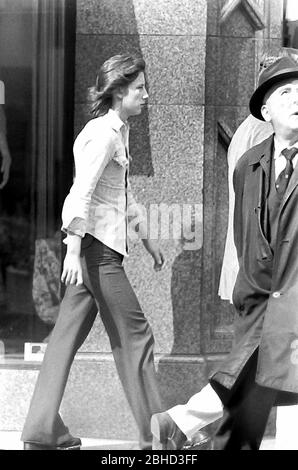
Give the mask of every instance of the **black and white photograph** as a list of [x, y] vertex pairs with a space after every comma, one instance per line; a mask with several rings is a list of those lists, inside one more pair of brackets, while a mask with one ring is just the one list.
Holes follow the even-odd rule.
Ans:
[[269, 451], [298, 450], [298, 0], [0, 0], [0, 452], [31, 450], [88, 450], [99, 465], [198, 465], [217, 455], [214, 451]]

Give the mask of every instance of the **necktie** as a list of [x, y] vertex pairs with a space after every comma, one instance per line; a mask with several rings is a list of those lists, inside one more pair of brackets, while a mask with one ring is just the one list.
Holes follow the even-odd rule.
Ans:
[[294, 147], [290, 149], [284, 149], [281, 153], [286, 157], [287, 161], [285, 169], [281, 172], [276, 181], [276, 189], [278, 193], [278, 194], [283, 195], [288, 185], [291, 176], [293, 172], [293, 165], [292, 161], [295, 156], [298, 152], [298, 148]]

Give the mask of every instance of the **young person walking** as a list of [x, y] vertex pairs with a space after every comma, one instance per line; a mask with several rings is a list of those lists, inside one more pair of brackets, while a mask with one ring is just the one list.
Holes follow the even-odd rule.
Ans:
[[150, 426], [151, 415], [161, 410], [153, 353], [154, 340], [152, 332], [123, 268], [123, 259], [128, 253], [128, 241], [127, 236], [129, 218], [138, 217], [137, 229], [145, 247], [152, 256], [156, 270], [160, 270], [165, 260], [157, 242], [146, 238], [145, 221], [133, 197], [129, 181], [129, 117], [140, 115], [148, 97], [144, 77], [145, 64], [142, 59], [125, 55], [116, 55], [107, 60], [101, 67], [97, 76], [96, 85], [90, 89], [91, 112], [94, 118], [88, 122], [74, 143], [75, 179], [63, 207], [63, 231], [67, 233], [67, 251], [63, 267], [62, 280], [67, 286], [58, 318], [48, 344], [22, 435], [25, 450], [56, 449], [80, 449], [81, 440], [72, 436], [59, 414], [59, 408], [75, 354], [86, 338], [99, 311], [109, 337], [118, 373], [140, 433], [140, 449], [150, 449], [152, 445]]

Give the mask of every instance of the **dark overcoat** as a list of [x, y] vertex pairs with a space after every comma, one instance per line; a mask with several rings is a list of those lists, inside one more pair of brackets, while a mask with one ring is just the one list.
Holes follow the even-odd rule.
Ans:
[[266, 202], [270, 187], [270, 169], [273, 152], [274, 137], [273, 135], [245, 153], [238, 162], [234, 174], [235, 205], [234, 220], [234, 234], [239, 264], [239, 271], [233, 293], [233, 302], [236, 310], [235, 325], [235, 343], [231, 352], [220, 366], [218, 370], [211, 378], [211, 385], [219, 384], [232, 393], [236, 381], [247, 362], [258, 348], [256, 379], [257, 384], [279, 390], [276, 404], [290, 404], [298, 402], [298, 222], [298, 165], [296, 165], [283, 198], [279, 209], [276, 240], [274, 252], [268, 241], [264, 228], [264, 219], [266, 215]]

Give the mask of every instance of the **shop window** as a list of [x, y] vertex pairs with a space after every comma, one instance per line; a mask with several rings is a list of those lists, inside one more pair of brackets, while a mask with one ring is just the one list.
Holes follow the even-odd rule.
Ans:
[[[71, 184], [73, 128], [75, 25], [75, 0], [0, 0], [0, 80], [5, 89], [4, 104], [0, 105], [0, 159], [2, 163], [9, 152], [12, 161], [8, 182], [0, 191], [0, 356], [23, 358], [25, 343], [46, 342], [57, 317], [60, 297], [61, 247], [61, 209], [64, 198]], [[0, 184], [4, 175], [3, 171], [0, 175]]]

